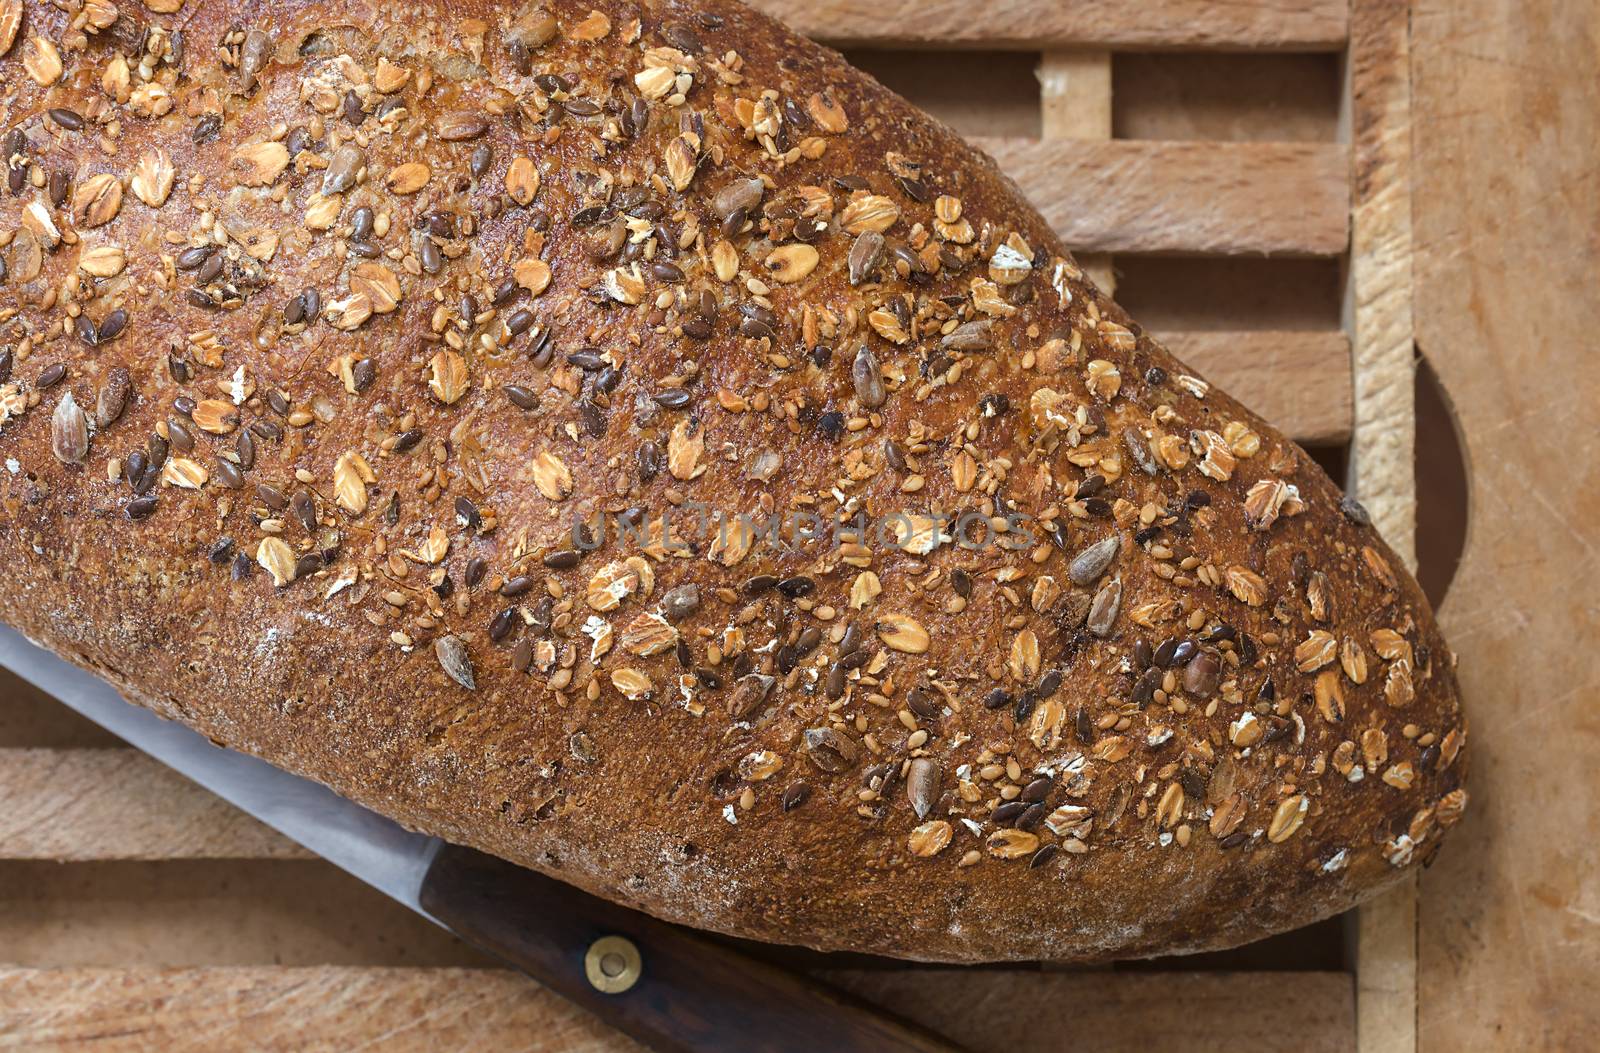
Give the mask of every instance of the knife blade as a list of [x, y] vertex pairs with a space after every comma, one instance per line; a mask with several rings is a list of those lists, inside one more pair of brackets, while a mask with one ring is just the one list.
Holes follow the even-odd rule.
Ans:
[[881, 1051], [888, 1053], [959, 1053], [947, 1040], [910, 1026], [839, 991], [687, 930], [582, 892], [549, 877], [404, 827], [309, 780], [247, 755], [215, 745], [207, 737], [122, 698], [114, 687], [0, 624], [0, 665], [159, 761], [469, 943], [496, 955], [636, 1040], [665, 1053], [732, 1050], [786, 1053]]

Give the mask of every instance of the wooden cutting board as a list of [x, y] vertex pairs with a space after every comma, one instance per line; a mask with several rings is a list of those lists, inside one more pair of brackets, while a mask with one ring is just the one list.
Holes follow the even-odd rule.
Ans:
[[1600, 638], [1600, 246], [1597, 242], [1600, 190], [1593, 145], [1600, 137], [1600, 81], [1596, 75], [1600, 14], [1593, 4], [1532, 5], [1510, 0], [1419, 0], [1413, 21], [1416, 124], [1416, 336], [1451, 397], [1470, 463], [1471, 525], [1465, 556], [1441, 615], [1446, 635], [1460, 654], [1461, 682], [1471, 721], [1473, 806], [1421, 886], [1419, 1036], [1427, 1053], [1479, 1048], [1576, 1050], [1600, 1047], [1600, 805], [1600, 702], [1596, 643]]
[[[1600, 1017], [1590, 992], [1600, 964], [1600, 883], [1596, 883], [1593, 664], [1584, 643], [1597, 637], [1596, 511], [1597, 279], [1596, 15], [1567, 6], [1558, 17], [1508, 0], [1418, 0], [1409, 28], [1411, 73], [1383, 87], [1408, 99], [1415, 119], [1377, 137], [1378, 167], [1357, 167], [1354, 197], [1404, 218], [1416, 255], [1380, 268], [1408, 318], [1376, 371], [1337, 305], [1352, 193], [1349, 156], [1322, 103], [1339, 105], [1341, 61], [1353, 31], [1405, 15], [1399, 0], [1327, 0], [994, 2], [983, 8], [923, 0], [761, 0], [808, 31], [859, 46], [1044, 48], [1036, 97], [1012, 114], [1002, 88], [975, 90], [1003, 64], [993, 55], [867, 56], [883, 72], [922, 70], [929, 105], [973, 129], [1038, 143], [994, 143], [1041, 203], [1096, 255], [1092, 263], [1205, 370], [1331, 456], [1389, 457], [1409, 474], [1409, 416], [1375, 428], [1372, 414], [1406, 389], [1372, 390], [1372, 378], [1406, 377], [1410, 325], [1452, 397], [1470, 460], [1472, 526], [1464, 560], [1442, 614], [1458, 649], [1474, 734], [1473, 810], [1423, 882], [1415, 927], [1408, 898], [1368, 915], [1366, 950], [1349, 958], [1337, 923], [1225, 958], [1139, 971], [848, 969], [829, 975], [981, 1049], [1355, 1050], [1511, 1048], [1592, 1048]], [[0, 680], [0, 960], [27, 964], [0, 970], [0, 1048], [310, 1048], [618, 1050], [632, 1047], [597, 1021], [483, 959], [246, 819]], [[1262, 102], [1235, 107], [1237, 71], [1216, 49], [1251, 50]], [[1083, 188], [1058, 179], [1062, 164], [1093, 180], [1103, 206], [1074, 209]], [[1262, 310], [1286, 333], [1240, 331]], [[1383, 261], [1358, 235], [1354, 271]], [[1113, 65], [1119, 90], [1145, 103], [1112, 107]], [[1409, 164], [1414, 183], [1394, 179], [1396, 159]], [[1236, 315], [1206, 313], [1236, 295]]]

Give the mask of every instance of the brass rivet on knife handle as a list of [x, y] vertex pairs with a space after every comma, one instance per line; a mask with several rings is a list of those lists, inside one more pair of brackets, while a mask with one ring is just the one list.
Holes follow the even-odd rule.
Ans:
[[607, 994], [620, 994], [633, 987], [642, 974], [642, 957], [636, 945], [625, 937], [610, 934], [591, 943], [585, 956], [585, 969], [588, 980], [595, 989]]

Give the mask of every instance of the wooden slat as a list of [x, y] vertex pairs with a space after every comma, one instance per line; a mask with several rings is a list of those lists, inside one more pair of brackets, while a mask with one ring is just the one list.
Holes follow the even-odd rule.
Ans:
[[529, 1053], [622, 1053], [640, 1048], [558, 996], [513, 973], [498, 970], [226, 967], [199, 969], [0, 969], [0, 1048], [113, 1051], [201, 1051], [205, 1053], [273, 1049], [320, 1050], [382, 1049], [387, 1053], [432, 1053], [437, 1050], [502, 1050]]
[[1351, 43], [1346, 131], [1351, 138], [1352, 242], [1345, 301], [1346, 328], [1352, 335], [1356, 426], [1352, 448], [1350, 489], [1364, 502], [1388, 543], [1414, 568], [1415, 496], [1414, 461], [1415, 429], [1412, 273], [1409, 5], [1403, 0], [1356, 0], [1361, 35]]
[[[1411, 10], [1409, 0], [1353, 0], [1353, 36], [1347, 61], [1343, 133], [1351, 149], [1351, 253], [1346, 285], [1345, 320], [1352, 339], [1354, 410], [1349, 489], [1368, 507], [1376, 526], [1412, 571], [1416, 568], [1414, 344], [1412, 262]], [[1417, 881], [1413, 873], [1384, 895], [1364, 905], [1357, 914], [1355, 948], [1358, 983], [1358, 1040], [1361, 1053], [1414, 1053], [1417, 1049]]]
[[1357, 980], [1357, 1036], [1360, 1053], [1414, 1053], [1418, 1048], [1417, 1019], [1417, 875], [1409, 874], [1395, 887], [1358, 908], [1355, 921], [1355, 964]]
[[1032, 50], [1072, 47], [1127, 49], [1271, 49], [1325, 52], [1343, 47], [1347, 32], [1347, 4], [1341, 0], [1154, 0], [1001, 0], [978, 5], [940, 0], [752, 0], [754, 6], [779, 18], [803, 34], [840, 46], [860, 45], [945, 48], [974, 47]]
[[1274, 254], [1329, 257], [1341, 254], [1348, 246], [1349, 172], [1347, 148], [1340, 144], [1114, 141], [1100, 142], [978, 138], [975, 143], [993, 155], [1075, 251], [1207, 254]]
[[306, 858], [307, 851], [149, 757], [128, 748], [66, 750], [7, 749], [0, 752], [0, 858], [74, 861], [191, 858]]
[[1336, 445], [1349, 440], [1351, 428], [1351, 384], [1349, 343], [1343, 332], [1293, 332], [1253, 331], [1245, 332], [1191, 332], [1157, 336], [1183, 361], [1195, 367], [1201, 375], [1303, 444]]
[[137, 965], [172, 967], [257, 966], [318, 966], [499, 967], [499, 963], [474, 951], [405, 906], [322, 860], [257, 858], [71, 862], [0, 860], [0, 964], [22, 967], [115, 968]]
[[[588, 1016], [519, 975], [496, 970], [227, 967], [198, 969], [0, 969], [0, 1048], [203, 1051], [213, 1053], [262, 1048], [343, 1049], [377, 1041], [388, 1053], [445, 1049], [503, 1049], [545, 1053], [596, 1053], [638, 1049]], [[1279, 1050], [1307, 1053], [1347, 1053], [1354, 1048], [1352, 979], [1343, 973], [1165, 973], [965, 971], [911, 969], [825, 973], [825, 977], [976, 1049], [1054, 1048], [1058, 1037], [1084, 1053], [1115, 1053], [1180, 1048], [1189, 1053]]]

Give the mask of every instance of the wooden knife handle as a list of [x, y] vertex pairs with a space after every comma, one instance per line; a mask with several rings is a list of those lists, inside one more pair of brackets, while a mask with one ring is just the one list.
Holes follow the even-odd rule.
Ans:
[[[649, 1048], [666, 1053], [959, 1053], [949, 1042], [909, 1026], [813, 980], [757, 960], [687, 930], [600, 899], [558, 881], [468, 848], [442, 846], [423, 882], [419, 902], [426, 911], [470, 943], [489, 950]], [[596, 968], [600, 985], [627, 989], [605, 994], [589, 977]], [[638, 951], [636, 969], [627, 944]], [[606, 936], [615, 938], [590, 951]]]

